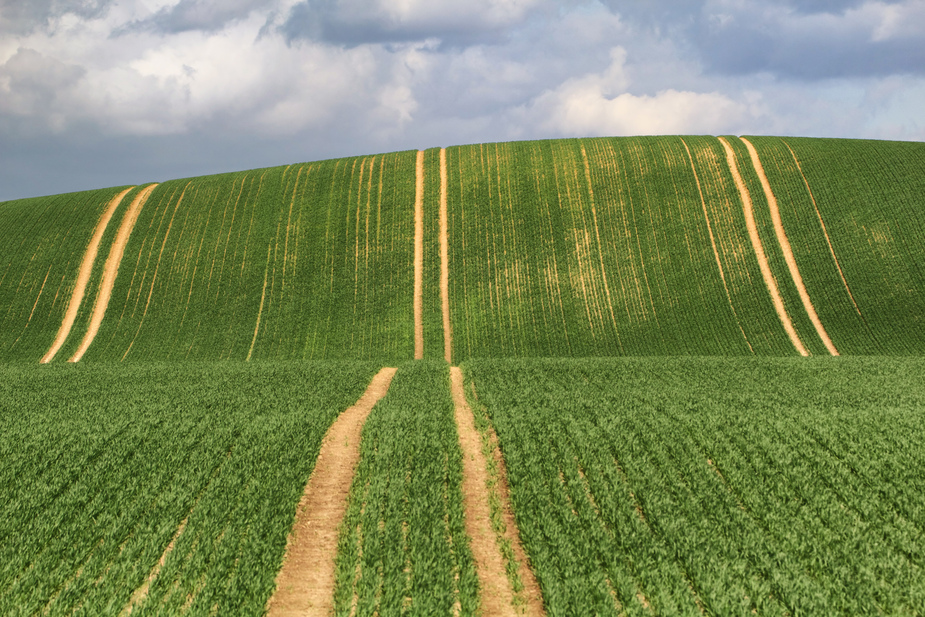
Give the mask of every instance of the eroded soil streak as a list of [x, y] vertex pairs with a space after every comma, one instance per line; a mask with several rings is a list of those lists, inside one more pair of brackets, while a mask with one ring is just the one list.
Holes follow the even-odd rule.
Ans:
[[124, 251], [141, 210], [144, 204], [157, 184], [151, 184], [140, 191], [134, 199], [125, 214], [118, 230], [112, 247], [105, 263], [99, 292], [93, 308], [89, 327], [82, 340], [79, 348], [68, 361], [73, 362], [79, 361], [92, 343], [98, 331], [106, 312]]
[[793, 345], [802, 356], [808, 356], [809, 354], [799, 337], [788, 314], [759, 236], [756, 222], [754, 216], [754, 210], [749, 191], [737, 167], [734, 151], [724, 137], [718, 137], [727, 155], [727, 162], [743, 203], [743, 210], [749, 237], [759, 264], [760, 270], [778, 316]]
[[112, 199], [98, 222], [84, 255], [79, 268], [77, 280], [66, 310], [64, 318], [52, 345], [39, 362], [46, 363], [51, 361], [65, 341], [70, 332], [75, 320], [92, 272], [93, 267], [103, 235], [112, 217], [125, 195], [135, 187], [131, 187], [119, 193]]
[[[462, 372], [459, 367], [450, 367], [451, 388], [455, 409], [455, 416], [463, 457], [463, 480], [462, 485], [465, 527], [471, 542], [471, 547], [481, 590], [481, 608], [484, 615], [514, 616], [521, 612], [531, 615], [544, 615], [538, 584], [526, 564], [525, 554], [520, 544], [513, 517], [505, 517], [509, 540], [520, 563], [519, 573], [526, 592], [526, 601], [519, 611], [514, 602], [515, 594], [511, 587], [505, 570], [504, 559], [491, 523], [491, 513], [488, 495], [488, 465], [481, 448], [481, 439], [475, 425], [473, 413], [465, 398]], [[506, 487], [502, 487], [500, 494], [504, 512], [510, 512]]]
[[359, 457], [359, 449], [362, 427], [373, 406], [386, 394], [396, 369], [383, 367], [373, 379], [366, 391], [356, 404], [342, 413], [332, 425], [326, 434], [314, 469], [298, 506], [294, 523], [288, 539], [286, 551], [281, 570], [277, 575], [275, 592], [268, 602], [268, 616], [314, 615], [326, 616], [332, 612], [335, 582], [335, 560], [339, 526], [346, 511], [349, 491]]

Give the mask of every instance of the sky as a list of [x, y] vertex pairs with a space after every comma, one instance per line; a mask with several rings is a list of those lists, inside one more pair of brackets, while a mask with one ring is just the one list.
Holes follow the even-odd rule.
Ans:
[[156, 181], [347, 156], [484, 142], [571, 137], [677, 134], [789, 135], [925, 141], [925, 0], [0, 0], [0, 200]]

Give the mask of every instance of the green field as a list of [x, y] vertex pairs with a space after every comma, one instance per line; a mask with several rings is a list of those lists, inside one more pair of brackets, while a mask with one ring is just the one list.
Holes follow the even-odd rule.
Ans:
[[[271, 594], [297, 503], [316, 459], [322, 436], [337, 415], [357, 400], [378, 367], [369, 363], [256, 363], [21, 366], [0, 365], [0, 500], [3, 524], [0, 528], [0, 613], [7, 615], [119, 615], [154, 572], [146, 597], [131, 614], [209, 614], [216, 605], [226, 614], [260, 614]], [[173, 547], [159, 571], [155, 568], [170, 543]]]
[[[337, 555], [336, 614], [478, 614], [479, 584], [462, 518], [461, 457], [444, 354], [463, 371], [479, 427], [495, 429], [510, 481], [514, 513], [549, 615], [602, 614], [925, 615], [925, 416], [925, 144], [812, 138], [670, 136], [550, 140], [429, 148], [419, 175], [416, 151], [354, 157], [0, 203], [0, 614], [264, 614], [299, 500], [327, 430], [384, 365], [400, 368], [388, 393], [368, 416]], [[441, 198], [445, 194], [447, 234], [441, 237]], [[77, 364], [69, 363], [85, 339], [90, 344]], [[424, 361], [414, 361], [418, 333]]]
[[685, 359], [475, 360], [464, 364], [471, 399], [495, 426], [507, 466], [518, 525], [539, 579], [549, 614], [711, 614], [838, 615], [920, 614], [925, 606], [925, 475], [925, 361], [918, 359], [771, 359], [689, 358]]

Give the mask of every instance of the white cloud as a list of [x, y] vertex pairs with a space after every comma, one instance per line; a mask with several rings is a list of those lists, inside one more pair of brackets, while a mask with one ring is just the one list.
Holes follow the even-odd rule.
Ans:
[[[545, 137], [671, 133], [737, 133], [923, 139], [925, 0], [781, 0], [657, 0], [631, 6], [623, 0], [179, 0], [40, 0], [26, 5], [17, 0], [0, 0], [0, 21], [9, 14], [8, 6], [27, 6], [0, 38], [0, 173], [0, 190], [10, 191], [12, 161], [21, 168], [29, 164], [22, 150], [30, 151], [35, 169], [45, 169], [43, 153], [59, 153], [66, 142], [79, 159], [83, 142], [92, 141], [103, 155], [86, 155], [102, 169], [130, 165], [124, 152], [141, 152], [153, 167], [135, 181], [201, 173], [198, 163], [211, 172], [398, 149]], [[120, 144], [122, 155], [107, 155], [103, 144]]]
[[627, 91], [630, 82], [625, 69], [627, 53], [621, 46], [611, 51], [612, 62], [604, 72], [591, 74], [568, 80], [553, 90], [545, 92], [534, 101], [528, 115], [556, 134], [572, 136], [700, 133], [731, 132], [744, 125], [754, 112], [749, 105], [716, 92], [703, 93], [666, 89], [654, 95], [635, 95]]

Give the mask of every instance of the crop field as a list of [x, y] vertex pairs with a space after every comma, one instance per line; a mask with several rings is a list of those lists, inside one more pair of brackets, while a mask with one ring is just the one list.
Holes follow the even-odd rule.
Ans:
[[0, 220], [2, 224], [2, 252], [0, 258], [0, 355], [4, 361], [38, 361], [51, 343], [64, 317], [68, 297], [93, 228], [109, 203], [122, 189], [115, 188], [41, 198], [26, 199], [0, 204]]
[[369, 363], [308, 363], [87, 365], [38, 367], [0, 366], [0, 497], [3, 524], [0, 533], [0, 613], [7, 615], [116, 615], [132, 606], [132, 614], [261, 614], [273, 587], [297, 502], [317, 456], [322, 436], [335, 417], [357, 399], [378, 367]]
[[[484, 356], [716, 355], [830, 354], [803, 302], [775, 232], [768, 199], [743, 139], [725, 138], [742, 179], [745, 196], [738, 190], [722, 141], [711, 137], [661, 137], [519, 142], [449, 148], [450, 262], [455, 359]], [[920, 353], [922, 327], [906, 336], [888, 326], [889, 318], [912, 328], [923, 320], [923, 254], [913, 246], [923, 229], [921, 170], [925, 160], [923, 144], [884, 145], [836, 140], [749, 138], [760, 157], [794, 257], [794, 267], [822, 324], [828, 324], [836, 353]], [[880, 178], [898, 178], [888, 200], [877, 199], [878, 192], [857, 186], [871, 171], [881, 169]], [[851, 150], [856, 167], [829, 177], [828, 164], [845, 165], [841, 149]], [[909, 216], [904, 226], [882, 208], [893, 207]], [[749, 198], [755, 240], [742, 202]], [[757, 248], [767, 259], [767, 279], [757, 256]], [[851, 176], [854, 183], [842, 186], [831, 179]], [[878, 272], [885, 254], [890, 261], [889, 272]], [[781, 310], [775, 310], [773, 294], [780, 296]]]
[[344, 158], [0, 203], [0, 615], [285, 615], [296, 606], [330, 606], [337, 615], [652, 615], [925, 615], [925, 249], [925, 144], [793, 137], [664, 136], [572, 139], [468, 145]]
[[337, 615], [453, 614], [454, 606], [465, 615], [474, 614], [478, 599], [478, 584], [463, 524], [462, 498], [460, 491], [462, 463], [453, 417], [453, 404], [450, 396], [448, 368], [444, 362], [424, 361], [400, 366], [387, 397], [372, 412], [363, 430], [361, 457], [351, 488], [349, 505], [341, 531], [337, 561], [337, 587], [335, 593], [335, 611]]
[[678, 136], [557, 140], [474, 145], [332, 160], [130, 187], [105, 225], [102, 214], [118, 189], [0, 203], [0, 223], [10, 231], [0, 255], [0, 310], [4, 310], [0, 350], [3, 360], [102, 361], [301, 359], [367, 359], [390, 363], [421, 357], [459, 362], [470, 357], [693, 355], [904, 355], [925, 350], [925, 254], [920, 249], [925, 223], [925, 149], [922, 144], [798, 138]]
[[919, 614], [925, 606], [925, 520], [922, 497], [925, 486], [925, 363], [920, 359], [770, 359], [693, 358], [687, 359], [475, 360], [464, 363], [469, 396], [495, 426], [507, 466], [518, 525], [538, 577], [549, 614], [807, 614]]

